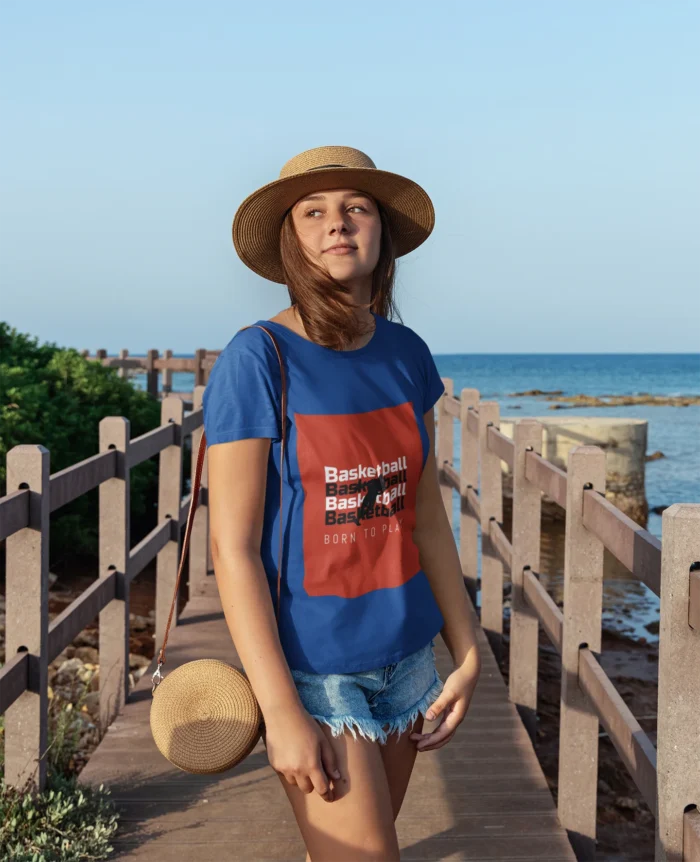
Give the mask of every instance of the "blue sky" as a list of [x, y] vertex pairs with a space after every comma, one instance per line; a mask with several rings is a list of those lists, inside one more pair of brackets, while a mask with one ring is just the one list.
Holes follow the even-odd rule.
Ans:
[[287, 306], [287, 290], [255, 277], [235, 256], [229, 230], [237, 204], [255, 188], [273, 179], [289, 156], [318, 145], [339, 144], [359, 147], [382, 168], [406, 174], [423, 185], [436, 203], [437, 222], [432, 238], [400, 263], [397, 295], [404, 322], [422, 334], [434, 352], [696, 352], [700, 310], [700, 105], [700, 5], [693, 0], [509, 0], [304, 2], [95, 2], [3, 0], [0, 6], [0, 93], [4, 129], [0, 149], [0, 319], [45, 339], [80, 348], [174, 349], [221, 348], [239, 327]]

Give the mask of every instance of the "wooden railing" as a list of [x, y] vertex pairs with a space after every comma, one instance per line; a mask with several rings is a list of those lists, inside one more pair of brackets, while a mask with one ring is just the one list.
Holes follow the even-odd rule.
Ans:
[[[502, 650], [504, 568], [510, 571], [512, 580], [509, 655], [509, 691], [530, 733], [534, 737], [537, 701], [539, 625], [562, 658], [558, 786], [558, 813], [580, 860], [595, 858], [599, 723], [603, 726], [656, 819], [656, 860], [700, 861], [700, 570], [700, 505], [673, 505], [662, 514], [662, 543], [605, 500], [605, 453], [596, 446], [582, 446], [570, 451], [566, 473], [541, 457], [542, 425], [529, 418], [515, 423], [513, 440], [499, 432], [499, 404], [480, 401], [478, 390], [464, 389], [454, 398], [452, 380], [445, 379], [446, 392], [437, 405], [437, 454], [444, 504], [452, 522], [454, 491], [459, 495], [460, 556], [469, 595], [476, 597], [480, 530], [481, 544], [480, 619], [497, 656]], [[600, 665], [604, 547], [636, 577], [661, 598], [657, 746], [651, 742]], [[543, 492], [566, 511], [565, 562], [563, 611], [556, 605], [539, 580], [541, 502]], [[506, 537], [502, 523], [502, 461], [512, 470], [513, 510], [511, 538]], [[459, 420], [460, 470], [453, 468], [455, 419]]]
[[[145, 356], [131, 356], [126, 349], [121, 350], [118, 356], [108, 356], [106, 349], [98, 349], [94, 355], [88, 350], [81, 351], [81, 355], [88, 359], [99, 362], [104, 366], [118, 369], [119, 376], [126, 377], [129, 371], [143, 372], [146, 376], [146, 390], [155, 398], [161, 394], [166, 395], [172, 393], [172, 374], [181, 372], [194, 374], [194, 386], [205, 385], [220, 350], [197, 349], [192, 358], [172, 357], [172, 350], [164, 350], [162, 356], [157, 349], [148, 350]], [[192, 401], [193, 393], [175, 393], [185, 401]], [[163, 374], [162, 387], [159, 386], [159, 374]]]
[[[160, 427], [131, 440], [128, 419], [112, 416], [99, 422], [99, 454], [51, 475], [49, 451], [37, 444], [14, 447], [7, 455], [7, 496], [0, 498], [0, 541], [6, 540], [6, 663], [0, 670], [0, 714], [5, 713], [5, 782], [20, 787], [28, 780], [41, 790], [46, 782], [48, 666], [82, 630], [99, 615], [99, 654], [100, 728], [103, 733], [126, 700], [129, 684], [129, 645], [130, 583], [155, 557], [156, 561], [155, 643], [161, 644], [176, 581], [180, 547], [180, 531], [187, 518], [190, 497], [182, 497], [183, 443], [190, 434], [195, 453], [203, 430], [202, 401], [204, 386], [195, 387], [193, 411], [186, 414], [182, 399], [171, 396], [162, 399]], [[49, 514], [97, 486], [99, 490], [99, 575], [96, 581], [50, 623], [48, 618], [49, 562]], [[159, 459], [158, 519], [156, 527], [133, 548], [130, 539], [130, 469], [158, 453]], [[208, 534], [207, 473], [205, 461], [200, 499], [193, 527], [189, 555], [189, 595], [197, 595], [203, 586], [210, 566]]]

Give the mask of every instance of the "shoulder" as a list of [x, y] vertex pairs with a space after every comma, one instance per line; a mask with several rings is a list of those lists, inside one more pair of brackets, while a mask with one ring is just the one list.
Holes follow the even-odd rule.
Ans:
[[413, 329], [405, 324], [385, 319], [386, 330], [390, 339], [398, 346], [421, 358], [426, 354], [430, 355], [430, 350], [424, 339]]
[[278, 366], [277, 356], [274, 345], [269, 335], [258, 326], [252, 325], [236, 332], [218, 356], [212, 370], [212, 374], [219, 373], [225, 368], [243, 363], [267, 367], [273, 370]]

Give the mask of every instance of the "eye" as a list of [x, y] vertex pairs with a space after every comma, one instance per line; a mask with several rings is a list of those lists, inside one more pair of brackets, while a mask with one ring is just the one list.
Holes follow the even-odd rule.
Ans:
[[311, 208], [305, 212], [305, 217], [314, 217], [315, 212], [316, 213], [320, 213], [321, 211], [320, 209], [316, 208]]
[[363, 212], [367, 212], [367, 208], [362, 205], [357, 204], [349, 206], [349, 209], [355, 209], [359, 210]]

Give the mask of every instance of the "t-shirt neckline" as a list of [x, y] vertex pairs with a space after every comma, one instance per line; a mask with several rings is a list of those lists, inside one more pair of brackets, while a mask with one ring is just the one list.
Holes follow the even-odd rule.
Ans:
[[365, 354], [374, 348], [375, 343], [377, 340], [380, 316], [374, 312], [371, 312], [375, 321], [375, 330], [370, 340], [364, 346], [351, 350], [337, 350], [326, 347], [306, 338], [283, 324], [276, 321], [266, 320], [259, 320], [258, 323], [265, 326], [270, 326], [282, 332], [298, 342], [308, 346], [311, 350], [324, 352], [327, 356], [329, 354], [340, 357], [352, 357]]

